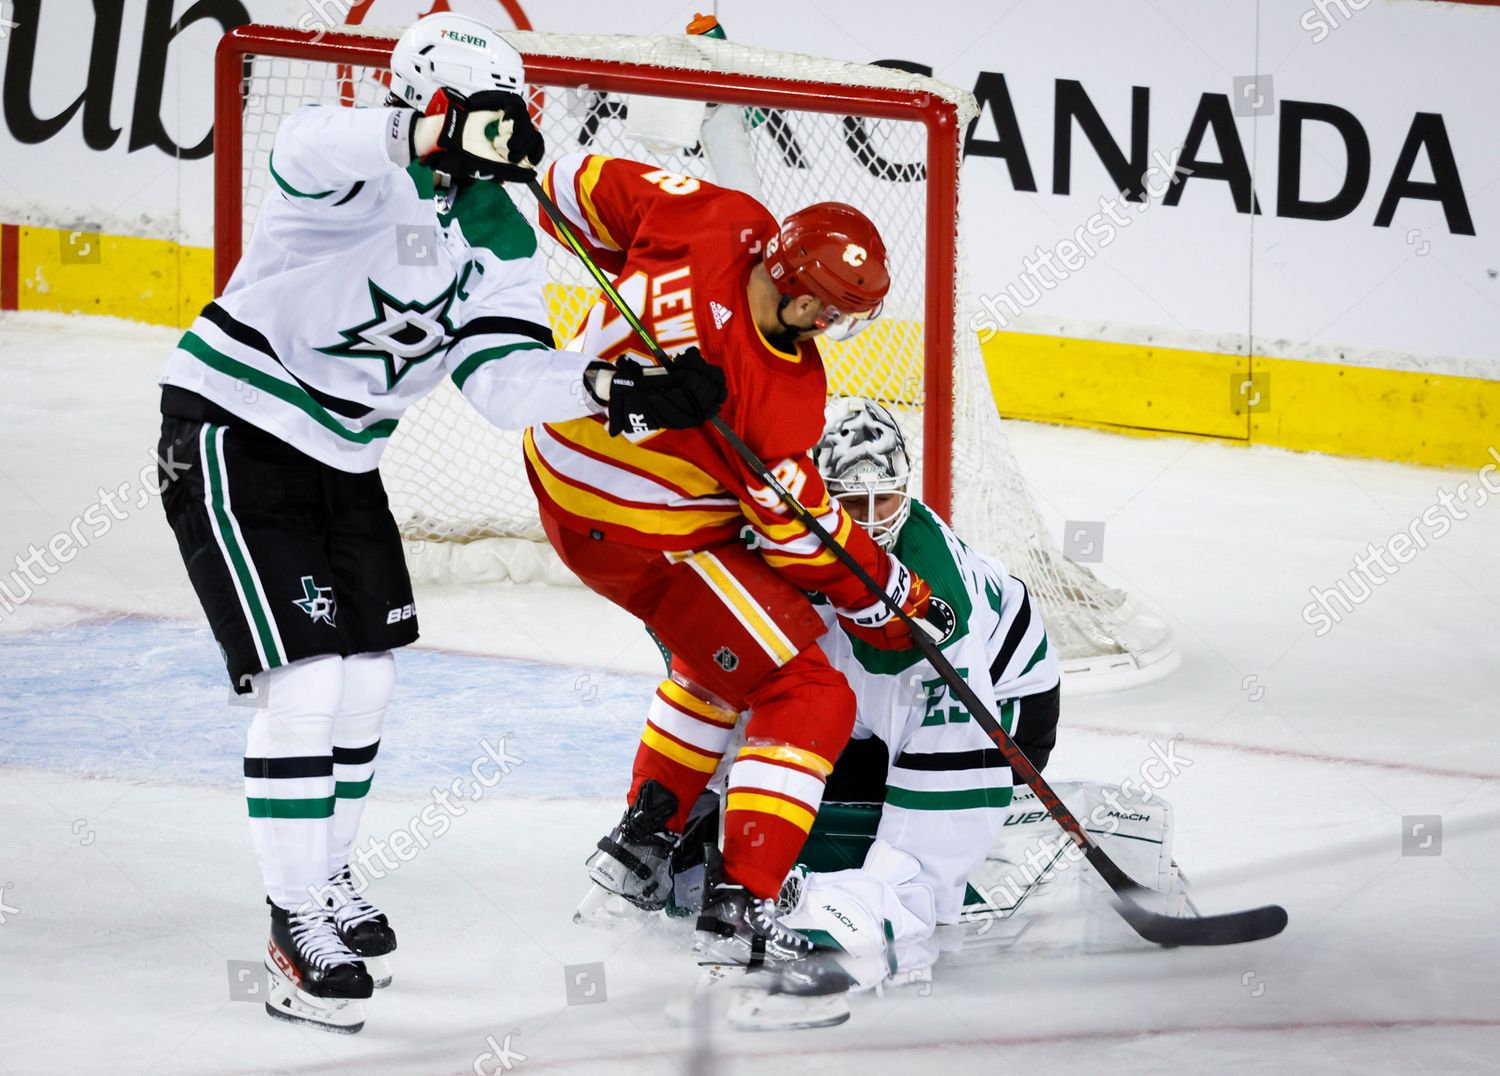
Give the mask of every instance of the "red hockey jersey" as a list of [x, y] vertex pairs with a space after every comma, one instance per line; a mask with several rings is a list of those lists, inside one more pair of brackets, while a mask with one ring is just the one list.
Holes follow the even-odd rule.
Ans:
[[[612, 274], [618, 291], [668, 354], [693, 346], [725, 371], [729, 396], [720, 416], [877, 580], [887, 582], [896, 566], [829, 496], [807, 453], [821, 435], [827, 384], [818, 348], [806, 341], [792, 354], [773, 347], [749, 314], [748, 278], [779, 223], [751, 196], [631, 160], [573, 153], [550, 167], [543, 184], [601, 268]], [[754, 529], [763, 558], [801, 588], [825, 592], [838, 607], [857, 613], [878, 604], [709, 426], [612, 437], [598, 417], [536, 426], [526, 432], [525, 449], [531, 482], [545, 513], [574, 529], [633, 545], [676, 552], [696, 549], [734, 538], [747, 523]], [[628, 353], [649, 363], [648, 350], [614, 308], [602, 300], [592, 308], [581, 331], [583, 351], [612, 360]], [[542, 213], [539, 226], [556, 240], [554, 224]]]

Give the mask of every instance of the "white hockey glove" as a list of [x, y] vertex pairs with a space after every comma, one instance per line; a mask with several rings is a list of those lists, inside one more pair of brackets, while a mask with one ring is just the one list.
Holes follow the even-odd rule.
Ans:
[[416, 120], [411, 130], [413, 156], [430, 168], [460, 180], [491, 182], [523, 182], [533, 175], [544, 153], [544, 138], [535, 128], [523, 99], [513, 92], [486, 90], [466, 96], [452, 89], [443, 89], [432, 95], [428, 114]]

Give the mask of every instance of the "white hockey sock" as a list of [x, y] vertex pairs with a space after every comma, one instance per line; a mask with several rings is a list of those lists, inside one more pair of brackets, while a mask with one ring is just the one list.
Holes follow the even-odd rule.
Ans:
[[334, 808], [333, 743], [334, 721], [343, 689], [342, 658], [328, 654], [257, 674], [255, 684], [264, 702], [251, 723], [244, 762], [245, 783], [252, 834], [269, 898], [283, 909], [297, 910], [327, 881], [327, 866]]
[[351, 850], [356, 840], [367, 795], [371, 784], [384, 716], [395, 685], [395, 658], [390, 651], [352, 655], [343, 660], [343, 694], [333, 731], [333, 772], [335, 783], [334, 821], [328, 851], [328, 877], [342, 870], [348, 863]]

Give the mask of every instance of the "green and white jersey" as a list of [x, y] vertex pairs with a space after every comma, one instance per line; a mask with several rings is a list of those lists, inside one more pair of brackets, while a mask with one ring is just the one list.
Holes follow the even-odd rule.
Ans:
[[351, 472], [373, 471], [403, 411], [449, 376], [478, 411], [498, 426], [519, 429], [536, 423], [581, 417], [599, 410], [581, 384], [588, 356], [555, 350], [543, 296], [543, 263], [532, 228], [499, 184], [479, 183], [464, 187], [447, 209], [435, 202], [432, 171], [410, 161], [409, 128], [417, 114], [407, 109], [354, 109], [310, 106], [285, 117], [277, 131], [269, 164], [272, 180], [246, 251], [222, 295], [196, 319], [167, 364], [161, 383], [192, 391], [327, 465]]
[[[830, 608], [819, 606], [831, 629], [820, 642], [831, 663], [846, 676], [857, 697], [856, 738], [880, 737], [890, 752], [885, 801], [877, 836], [920, 862], [919, 880], [933, 886], [939, 923], [955, 921], [961, 909], [965, 882], [995, 840], [1012, 795], [1011, 770], [965, 706], [917, 650], [883, 651], [841, 631]], [[933, 588], [933, 601], [946, 632], [939, 644], [942, 652], [1006, 730], [1011, 731], [1026, 698], [1057, 686], [1059, 674], [1043, 625], [1022, 582], [1009, 574], [999, 561], [972, 550], [926, 506], [913, 499], [910, 517], [900, 532], [893, 554]]]

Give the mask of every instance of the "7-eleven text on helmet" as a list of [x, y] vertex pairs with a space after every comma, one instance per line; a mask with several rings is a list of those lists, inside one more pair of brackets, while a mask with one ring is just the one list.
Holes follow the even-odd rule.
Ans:
[[878, 315], [890, 285], [886, 248], [874, 223], [858, 209], [844, 203], [825, 202], [812, 205], [787, 216], [777, 235], [768, 241], [764, 257], [765, 267], [782, 296], [790, 298], [809, 293], [822, 305], [814, 326], [836, 340], [849, 337]]
[[499, 31], [476, 19], [444, 11], [424, 17], [412, 24], [401, 36], [391, 53], [392, 94], [403, 104], [424, 112], [435, 93], [444, 87], [467, 95], [488, 90], [510, 91], [524, 96], [524, 70], [520, 54], [500, 36]]

